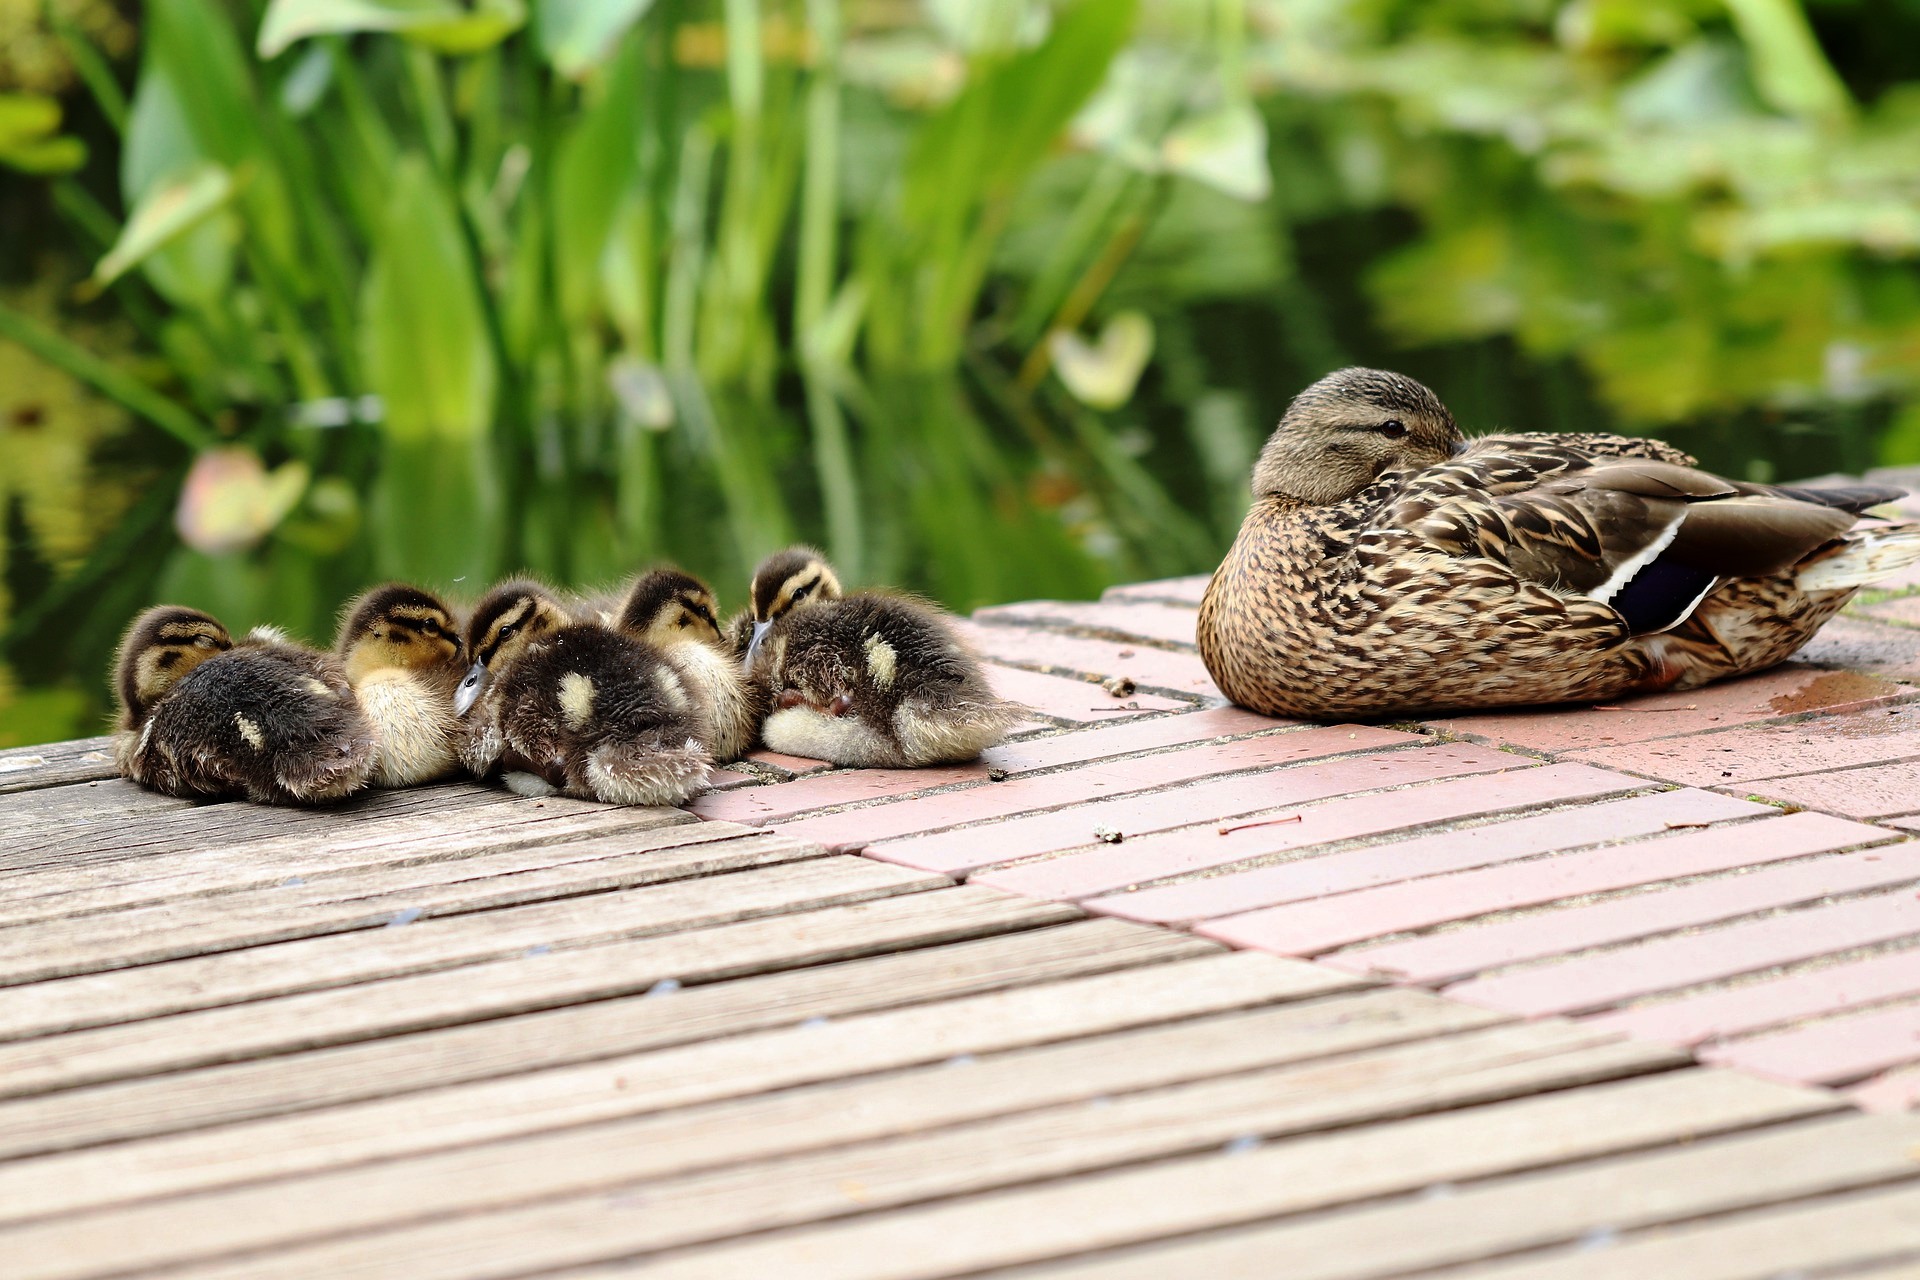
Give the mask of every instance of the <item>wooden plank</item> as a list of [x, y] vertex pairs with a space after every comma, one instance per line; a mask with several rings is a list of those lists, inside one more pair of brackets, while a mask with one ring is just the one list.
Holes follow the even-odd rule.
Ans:
[[62, 863], [51, 867], [0, 874], [0, 923], [18, 923], [241, 889], [279, 885], [286, 880], [458, 858], [479, 851], [498, 851], [600, 835], [633, 834], [691, 824], [679, 810], [621, 808], [553, 798], [534, 801], [516, 798], [444, 812], [432, 811], [363, 819], [297, 835], [245, 840], [238, 844], [213, 843], [187, 850], [117, 862]]
[[[1558, 1164], [1810, 1114], [1828, 1108], [1819, 1094], [1712, 1072], [1685, 1071], [1272, 1143], [1236, 1155], [1221, 1152], [912, 1209], [721, 1244], [648, 1261], [649, 1280], [688, 1280], [765, 1275], [791, 1280], [903, 1280], [1017, 1265], [1254, 1218], [1300, 1213], [1450, 1182]], [[1689, 1272], [1649, 1270], [1614, 1275], [1690, 1277]], [[604, 1237], [620, 1229], [605, 1219], [593, 1229]], [[564, 1280], [586, 1280], [584, 1271], [565, 1273]]]
[[[898, 939], [893, 953], [686, 988], [671, 1001], [642, 997], [604, 1000], [487, 1022], [176, 1075], [106, 1092], [114, 1105], [169, 1109], [176, 1115], [217, 1099], [221, 1116], [267, 1116], [367, 1100], [827, 1018], [836, 1018], [1221, 952], [1219, 948], [1185, 936], [1094, 921], [1076, 922], [921, 948], [913, 938]], [[331, 1167], [345, 1148], [299, 1142], [270, 1118], [0, 1164], [0, 1221]]]
[[316, 885], [299, 877], [275, 886], [0, 930], [0, 986], [30, 982], [384, 926], [403, 911], [423, 920], [637, 887], [827, 856], [824, 849], [745, 828], [690, 825], [569, 847], [547, 847], [377, 871], [344, 885], [330, 877]]
[[1838, 1268], [1881, 1261], [1908, 1261], [1905, 1256], [1920, 1250], [1920, 1185], [1910, 1183], [1799, 1205], [1773, 1207], [1621, 1241], [1612, 1247], [1492, 1264], [1463, 1273], [1462, 1280], [1610, 1280], [1620, 1277], [1684, 1277], [1688, 1280], [1737, 1280], [1786, 1276], [1797, 1270]]
[[[1242, 1183], [1312, 1204], [1416, 1185], [1477, 1168], [1504, 1169], [1627, 1147], [1672, 1133], [1678, 1119], [1669, 1098], [1684, 1097], [1691, 1132], [1742, 1125], [1820, 1100], [1745, 1081], [1716, 1098], [1683, 1086], [1636, 1093], [1631, 1113], [1607, 1090], [1588, 1090], [1441, 1117], [1437, 1140], [1430, 1119], [1279, 1143], [1235, 1160], [1219, 1160], [1218, 1147], [1242, 1135], [1298, 1133], [1307, 1112], [1383, 1117], [1432, 1109], [1440, 1096], [1480, 1101], [1644, 1067], [1646, 1060], [1621, 1042], [1570, 1051], [1565, 1028], [1505, 1027], [1400, 1048], [1401, 1073], [1384, 1086], [1377, 1066], [1356, 1073], [1335, 1062], [1204, 1081], [1112, 1099], [1106, 1106], [1065, 1106], [978, 1124], [598, 1191], [582, 1196], [304, 1245], [195, 1269], [204, 1280], [325, 1275], [400, 1258], [413, 1280], [476, 1280], [690, 1246], [862, 1213], [860, 1224], [767, 1236], [696, 1253], [647, 1260], [649, 1273], [759, 1276], [927, 1274], [926, 1261], [956, 1247], [988, 1256], [961, 1266], [943, 1256], [939, 1275], [1001, 1261], [993, 1250], [1028, 1229], [1079, 1231], [1085, 1220], [1048, 1208], [1016, 1224], [1007, 1213], [972, 1214], [949, 1230], [938, 1208], [874, 1217], [877, 1211], [960, 1195], [963, 1213], [1010, 1185], [1084, 1174], [1156, 1158], [1161, 1164], [1108, 1177], [1152, 1177], [1152, 1191], [1105, 1202], [1105, 1215], [1147, 1221], [1177, 1205], [1193, 1212], [1193, 1189], [1165, 1176], [1197, 1162], [1170, 1158], [1213, 1149], [1203, 1162], [1226, 1167], [1202, 1196]], [[910, 1229], [872, 1236], [874, 1226], [920, 1218]], [[1437, 1053], [1471, 1041], [1483, 1056]], [[1302, 1147], [1314, 1151], [1311, 1162], [1288, 1159]], [[1520, 1042], [1530, 1033], [1536, 1042], [1532, 1061]], [[1440, 1076], [1416, 1064], [1439, 1060]], [[1108, 1181], [1084, 1176], [1063, 1186]], [[844, 1231], [843, 1248], [824, 1243]], [[1358, 1157], [1334, 1149], [1352, 1143]]]
[[1100, 1036], [984, 1057], [963, 1067], [938, 1065], [891, 1075], [822, 1085], [485, 1145], [208, 1194], [163, 1199], [0, 1231], [0, 1257], [60, 1257], [75, 1271], [118, 1264], [131, 1267], [179, 1260], [518, 1204], [629, 1182], [836, 1147], [1311, 1059], [1321, 1059], [1485, 1025], [1496, 1018], [1418, 992], [1375, 991]]
[[[209, 1063], [236, 1061], [271, 1050], [290, 1052], [466, 1023], [582, 1002], [644, 993], [665, 977], [692, 984], [880, 953], [904, 946], [957, 941], [1073, 919], [1072, 911], [967, 887], [605, 946], [289, 998], [270, 1009], [246, 1007], [194, 1015], [189, 1030], [209, 1032], [199, 1053]], [[237, 1089], [225, 1074], [196, 1071], [0, 1103], [0, 1158], [185, 1130], [317, 1105], [278, 1080], [252, 1094]], [[362, 1080], [363, 1097], [421, 1087], [402, 1075]]]
[[1920, 1117], [1884, 1118], [1842, 1115], [1473, 1187], [1448, 1194], [1240, 1230], [1047, 1269], [1058, 1280], [1159, 1280], [1167, 1276], [1203, 1275], [1212, 1280], [1263, 1280], [1282, 1273], [1290, 1280], [1366, 1280], [1476, 1262], [1522, 1251], [1608, 1238], [1604, 1233], [1632, 1230], [1914, 1177], [1913, 1143], [1920, 1138]]
[[111, 735], [8, 750], [0, 753], [0, 795], [110, 778], [116, 775], [111, 755], [112, 743]]
[[698, 928], [729, 921], [941, 887], [949, 883], [945, 878], [848, 857], [819, 859], [620, 892], [364, 931], [341, 938], [314, 938], [0, 989], [0, 1039], [42, 1035], [518, 956], [532, 948], [547, 947], [557, 953], [589, 943]]

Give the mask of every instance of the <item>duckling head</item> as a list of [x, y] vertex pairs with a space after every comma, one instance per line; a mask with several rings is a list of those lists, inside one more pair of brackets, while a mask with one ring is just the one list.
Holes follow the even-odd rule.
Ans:
[[1262, 450], [1252, 473], [1255, 498], [1280, 496], [1319, 506], [1345, 501], [1389, 470], [1425, 468], [1445, 461], [1465, 447], [1465, 441], [1447, 408], [1430, 389], [1410, 378], [1392, 372], [1355, 367], [1334, 371], [1296, 396]]
[[435, 595], [409, 584], [393, 583], [370, 590], [349, 606], [340, 629], [337, 650], [353, 682], [383, 667], [419, 670], [463, 662], [465, 647], [451, 610]]
[[149, 609], [136, 617], [122, 641], [116, 660], [115, 686], [121, 704], [124, 727], [132, 728], [143, 722], [153, 705], [182, 678], [209, 658], [233, 648], [232, 636], [220, 622], [204, 612], [184, 607], [164, 605]]
[[619, 629], [658, 645], [695, 641], [716, 643], [722, 640], [716, 601], [710, 588], [698, 579], [673, 567], [652, 570], [634, 582], [625, 599], [617, 625]]
[[754, 625], [745, 658], [746, 665], [750, 666], [771, 625], [796, 607], [811, 602], [839, 599], [843, 593], [837, 577], [821, 552], [809, 547], [800, 546], [786, 549], [765, 559], [756, 570], [751, 583], [751, 608]]
[[455, 714], [465, 715], [479, 697], [490, 672], [505, 666], [542, 635], [568, 625], [571, 619], [556, 597], [544, 585], [528, 580], [512, 580], [492, 588], [475, 607], [467, 629], [466, 648], [474, 660], [455, 695]]

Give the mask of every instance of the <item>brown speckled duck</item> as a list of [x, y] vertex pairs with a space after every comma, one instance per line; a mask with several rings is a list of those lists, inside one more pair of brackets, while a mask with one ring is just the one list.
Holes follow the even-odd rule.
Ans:
[[455, 691], [467, 669], [460, 626], [449, 607], [434, 594], [406, 583], [387, 583], [353, 600], [343, 614], [335, 649], [364, 711], [373, 723], [378, 739], [378, 760], [372, 785], [399, 788], [439, 779], [458, 770], [455, 746], [459, 722], [454, 710]]
[[738, 657], [722, 636], [716, 599], [711, 589], [699, 579], [676, 568], [661, 567], [644, 574], [631, 585], [619, 610], [617, 625], [623, 631], [646, 642], [662, 653], [678, 672], [705, 726], [702, 736], [717, 763], [736, 760], [750, 750], [758, 736], [766, 705], [760, 688], [747, 680]]
[[195, 609], [163, 605], [148, 610], [133, 621], [117, 655], [115, 683], [119, 706], [113, 755], [122, 775], [147, 788], [186, 798], [244, 797], [259, 803], [316, 804], [339, 800], [366, 787], [375, 769], [376, 735], [336, 658], [290, 641], [272, 628], [259, 628], [236, 642], [218, 620]]
[[770, 750], [846, 764], [875, 767], [917, 767], [968, 760], [1000, 741], [1019, 719], [1021, 708], [994, 695], [979, 663], [932, 604], [907, 596], [869, 590], [843, 596], [837, 576], [818, 551], [802, 547], [780, 552], [763, 562], [752, 581], [752, 625], [745, 659], [750, 680], [761, 686], [771, 708], [761, 734]]
[[1202, 599], [1199, 647], [1212, 677], [1233, 701], [1264, 713], [1326, 719], [1591, 701], [1690, 687], [1772, 666], [1792, 654], [1861, 586], [1920, 558], [1920, 524], [1862, 522], [1859, 513], [1904, 493], [1891, 487], [1796, 488], [1737, 483], [1695, 469], [1691, 457], [1659, 441], [1604, 435], [1513, 434], [1466, 439], [1432, 391], [1401, 374], [1356, 368], [1330, 374], [1295, 398], [1253, 468], [1253, 507]]

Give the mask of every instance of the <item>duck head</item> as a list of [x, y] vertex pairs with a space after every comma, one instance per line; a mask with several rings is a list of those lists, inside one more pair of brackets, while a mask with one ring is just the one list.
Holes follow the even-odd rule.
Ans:
[[341, 624], [336, 649], [346, 668], [349, 679], [356, 681], [371, 671], [386, 668], [421, 670], [464, 663], [466, 648], [456, 620], [448, 606], [431, 592], [403, 583], [390, 583], [365, 593], [348, 607]]
[[716, 601], [711, 589], [696, 577], [670, 567], [653, 570], [639, 578], [627, 592], [617, 624], [623, 630], [659, 646], [692, 640], [717, 644], [722, 639]]
[[771, 625], [795, 608], [811, 602], [839, 599], [843, 593], [837, 577], [823, 555], [815, 549], [803, 546], [790, 548], [768, 557], [757, 569], [751, 582], [751, 608], [753, 628], [744, 663], [750, 667]]
[[202, 662], [234, 647], [232, 637], [221, 623], [204, 612], [179, 606], [162, 605], [146, 610], [135, 619], [122, 641], [116, 660], [115, 687], [121, 703], [124, 727], [132, 728], [142, 723], [155, 703]]
[[1262, 450], [1252, 472], [1255, 498], [1282, 496], [1317, 506], [1345, 501], [1389, 470], [1425, 468], [1447, 460], [1464, 448], [1465, 441], [1447, 408], [1431, 390], [1413, 379], [1392, 372], [1356, 367], [1335, 371], [1296, 396]]
[[490, 672], [497, 671], [525, 651], [538, 638], [568, 624], [572, 619], [551, 591], [542, 584], [528, 580], [512, 580], [492, 588], [475, 607], [467, 628], [466, 649], [474, 660], [455, 695], [455, 713], [464, 716], [478, 699]]

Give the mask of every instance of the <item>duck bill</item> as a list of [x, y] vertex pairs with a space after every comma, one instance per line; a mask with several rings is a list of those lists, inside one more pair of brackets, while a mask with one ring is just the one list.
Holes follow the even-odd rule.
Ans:
[[454, 709], [457, 716], [465, 716], [478, 699], [485, 685], [487, 673], [485, 665], [476, 661], [469, 669], [457, 689], [454, 700]]
[[772, 624], [771, 621], [756, 621], [743, 660], [743, 667], [751, 668], [758, 653]]

